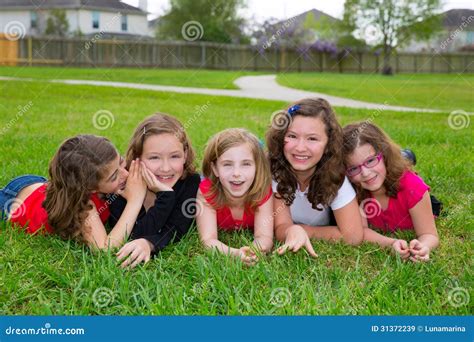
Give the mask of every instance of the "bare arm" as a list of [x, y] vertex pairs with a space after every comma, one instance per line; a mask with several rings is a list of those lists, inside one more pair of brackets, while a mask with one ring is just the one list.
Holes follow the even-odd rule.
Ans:
[[366, 227], [364, 227], [364, 241], [374, 243], [382, 247], [391, 247], [396, 240], [397, 242], [397, 239], [391, 238], [383, 235], [370, 228]]
[[275, 236], [277, 240], [281, 242], [285, 242], [287, 234], [289, 228], [294, 225], [291, 217], [291, 213], [289, 207], [285, 203], [283, 199], [276, 198], [274, 193], [273, 198], [273, 206], [274, 224]]
[[141, 175], [140, 165], [134, 160], [131, 165], [129, 175], [127, 179], [126, 189], [122, 195], [127, 199], [127, 204], [119, 220], [108, 235], [93, 202], [90, 202], [93, 208], [89, 211], [82, 230], [84, 238], [88, 245], [95, 248], [102, 249], [117, 247], [121, 246], [129, 236], [132, 230], [143, 203], [146, 192], [146, 184]]
[[210, 205], [207, 202], [200, 190], [198, 190], [197, 197], [198, 203], [202, 203], [202, 212], [196, 218], [200, 239], [203, 244], [206, 248], [216, 248], [219, 252], [236, 256], [239, 256], [239, 250], [226, 245], [218, 240], [217, 219], [216, 210]]
[[338, 229], [345, 243], [352, 245], [358, 245], [362, 243], [364, 236], [364, 231], [362, 225], [362, 221], [359, 209], [359, 206], [355, 197], [353, 200], [343, 207], [333, 211], [334, 213], [337, 224]]
[[379, 233], [373, 229], [369, 228], [367, 217], [361, 215], [363, 230], [364, 228], [364, 241], [374, 243], [382, 247], [390, 248], [396, 253], [403, 259], [407, 259], [410, 255], [409, 249], [408, 248], [408, 244], [405, 240], [392, 238]]
[[[353, 245], [358, 245], [362, 242], [364, 231], [363, 232], [361, 217], [356, 199], [354, 199], [344, 207], [333, 211], [338, 225], [339, 226], [320, 226], [316, 227], [302, 224], [297, 226], [301, 226], [310, 238], [328, 240], [340, 240], [341, 238], [347, 243]], [[294, 225], [291, 216], [290, 208], [285, 205], [284, 200], [274, 198], [275, 226], [275, 230], [276, 236], [279, 241], [285, 241], [289, 229]]]
[[414, 207], [409, 210], [417, 238], [410, 242], [410, 251], [412, 255], [410, 258], [414, 261], [419, 261], [417, 260], [425, 261], [429, 260], [429, 255], [430, 251], [439, 245], [439, 239], [432, 211], [430, 198], [428, 190], [426, 191], [421, 200]]
[[105, 249], [119, 247], [127, 240], [134, 226], [137, 217], [143, 203], [136, 201], [131, 202], [127, 202], [127, 205], [119, 220], [112, 230], [107, 234], [106, 230], [100, 219], [100, 216], [95, 207], [89, 211], [87, 219], [86, 218], [84, 238], [89, 246], [100, 249]]
[[274, 195], [273, 202], [273, 210], [275, 230], [275, 234], [278, 240], [285, 243], [276, 251], [281, 255], [285, 253], [288, 249], [296, 253], [303, 246], [312, 257], [317, 257], [310, 240], [308, 233], [304, 227], [300, 225], [295, 225], [292, 220], [290, 209], [282, 199], [277, 199]]
[[257, 208], [255, 213], [254, 232], [254, 240], [253, 244], [260, 250], [265, 253], [270, 251], [273, 247], [273, 226], [274, 222], [273, 215], [273, 202], [272, 197], [264, 203], [264, 204]]
[[310, 238], [329, 240], [338, 240], [342, 239], [345, 243], [352, 245], [359, 245], [363, 240], [364, 234], [364, 230], [362, 226], [362, 220], [356, 198], [343, 207], [333, 211], [338, 226], [320, 226], [316, 227], [307, 225], [302, 225], [302, 226], [308, 234]]

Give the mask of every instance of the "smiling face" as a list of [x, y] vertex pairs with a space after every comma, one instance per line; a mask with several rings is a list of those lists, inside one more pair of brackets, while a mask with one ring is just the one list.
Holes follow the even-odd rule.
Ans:
[[324, 153], [328, 140], [325, 124], [320, 118], [308, 117], [297, 115], [293, 119], [284, 138], [284, 147], [283, 151], [285, 157], [295, 171], [297, 175], [304, 175], [305, 177], [314, 172], [316, 165], [321, 159]]
[[[351, 182], [358, 184], [363, 188], [371, 192], [385, 191], [383, 186], [387, 172], [383, 158], [378, 164], [371, 168], [368, 168], [364, 166], [361, 167], [361, 173], [350, 178]], [[352, 167], [360, 165], [377, 155], [377, 151], [369, 144], [363, 144], [363, 145], [356, 147], [354, 151], [347, 157], [347, 163], [348, 169]]]
[[116, 193], [120, 190], [122, 190], [125, 188], [126, 182], [128, 176], [128, 172], [125, 168], [125, 160], [121, 156], [117, 154], [116, 158], [111, 162], [106, 165], [104, 171], [104, 176], [99, 183], [98, 186], [97, 192], [108, 194]]
[[255, 178], [256, 168], [256, 164], [250, 146], [247, 144], [243, 144], [229, 148], [219, 157], [216, 162], [212, 164], [212, 169], [215, 175], [219, 180], [228, 196], [234, 200], [243, 198], [251, 187]]
[[175, 135], [166, 133], [148, 136], [143, 145], [143, 151], [140, 159], [144, 162], [146, 166], [155, 176], [159, 181], [171, 187], [175, 185], [178, 180], [182, 177], [184, 171], [184, 167], [186, 159], [186, 155], [183, 144], [178, 139]]

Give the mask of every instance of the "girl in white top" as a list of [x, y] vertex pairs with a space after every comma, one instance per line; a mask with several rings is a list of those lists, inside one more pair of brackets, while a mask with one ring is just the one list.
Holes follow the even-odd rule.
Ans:
[[[345, 175], [342, 151], [342, 130], [329, 103], [323, 99], [302, 99], [286, 110], [273, 114], [272, 125], [266, 137], [273, 180], [274, 201], [275, 231], [277, 239], [284, 243], [278, 250], [279, 255], [288, 250], [295, 252], [304, 246], [312, 256], [317, 256], [310, 242], [311, 238], [330, 240], [341, 240], [352, 245], [359, 245], [363, 239], [362, 221], [354, 190]], [[333, 211], [337, 226], [330, 225], [330, 210]]]

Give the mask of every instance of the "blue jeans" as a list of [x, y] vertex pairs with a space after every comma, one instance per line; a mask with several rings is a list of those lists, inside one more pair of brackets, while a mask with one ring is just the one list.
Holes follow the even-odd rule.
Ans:
[[41, 176], [31, 175], [24, 175], [15, 178], [8, 183], [4, 188], [0, 190], [0, 200], [1, 220], [7, 220], [10, 208], [18, 194], [21, 190], [30, 185], [37, 183], [43, 183], [47, 182], [47, 179]]

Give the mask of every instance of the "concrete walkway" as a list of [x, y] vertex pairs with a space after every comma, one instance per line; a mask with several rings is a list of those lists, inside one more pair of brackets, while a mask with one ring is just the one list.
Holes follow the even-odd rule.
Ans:
[[310, 97], [320, 97], [326, 99], [332, 106], [378, 110], [387, 110], [417, 112], [440, 112], [442, 110], [413, 108], [372, 103], [343, 98], [325, 94], [294, 89], [279, 85], [276, 81], [276, 75], [264, 75], [260, 76], [246, 76], [238, 78], [234, 83], [241, 89], [237, 90], [217, 89], [154, 85], [149, 84], [118, 82], [85, 80], [48, 80], [25, 78], [4, 77], [0, 75], [0, 80], [5, 81], [39, 81], [75, 85], [81, 85], [102, 86], [126, 88], [179, 93], [237, 97], [291, 102]]

